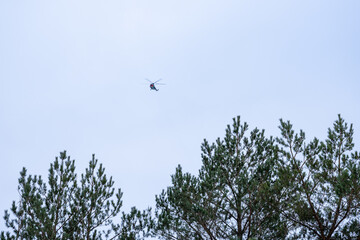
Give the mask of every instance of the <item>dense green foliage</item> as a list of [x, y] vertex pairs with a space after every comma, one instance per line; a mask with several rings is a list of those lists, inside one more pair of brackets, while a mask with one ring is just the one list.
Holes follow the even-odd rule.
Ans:
[[219, 138], [212, 144], [205, 140], [201, 147], [202, 151], [202, 165], [197, 176], [184, 172], [180, 164], [176, 169], [175, 174], [171, 176], [172, 184], [155, 197], [156, 203], [154, 218], [150, 209], [140, 211], [133, 207], [129, 213], [120, 213], [122, 193], [119, 189], [115, 190], [113, 180], [105, 175], [105, 168], [98, 164], [94, 156], [79, 181], [75, 172], [75, 164], [64, 152], [51, 164], [47, 183], [39, 176], [28, 176], [25, 168], [21, 171], [18, 190], [20, 194], [20, 200], [13, 203], [11, 210], [5, 212], [6, 225], [10, 231], [1, 233], [1, 240], [10, 239], [143, 239], [149, 236], [172, 240], [206, 240], [305, 239], [317, 239], [321, 240], [350, 239], [360, 240], [360, 152], [354, 151], [353, 134], [353, 126], [346, 123], [340, 114], [333, 127], [329, 129], [327, 139], [321, 141], [316, 138], [307, 142], [303, 131], [295, 132], [291, 122], [280, 120], [280, 138], [266, 137], [264, 130], [254, 129], [249, 131], [247, 122], [240, 122], [240, 117], [234, 118], [232, 126], [228, 125], [223, 139]]
[[72, 239], [103, 239], [104, 237], [108, 239], [142, 239], [145, 233], [145, 226], [150, 227], [150, 209], [142, 213], [138, 210], [133, 208], [130, 214], [122, 213], [121, 224], [117, 224], [113, 223], [113, 219], [119, 214], [122, 203], [121, 199], [122, 193], [120, 189], [115, 190], [112, 178], [107, 178], [104, 167], [100, 164], [97, 168], [97, 161], [94, 156], [84, 174], [81, 175], [80, 182], [77, 181], [77, 176], [75, 172], [75, 161], [66, 156], [66, 152], [62, 152], [58, 158], [50, 166], [47, 185], [40, 176], [28, 176], [25, 167], [20, 174], [18, 191], [20, 195], [20, 200], [12, 203], [11, 213], [6, 210], [5, 215], [6, 226], [12, 231], [1, 233], [1, 239], [61, 239], [65, 240]]
[[224, 140], [217, 139], [216, 143], [210, 145], [206, 140], [202, 145], [202, 165], [198, 177], [192, 176], [188, 173], [183, 174], [180, 165], [172, 177], [173, 185], [156, 197], [157, 207], [156, 215], [158, 220], [155, 232], [167, 239], [237, 239], [266, 238], [270, 239], [285, 238], [287, 231], [286, 224], [281, 222], [280, 214], [273, 210], [272, 205], [277, 205], [271, 185], [275, 178], [275, 171], [274, 166], [278, 160], [278, 151], [273, 138], [266, 138], [263, 131], [255, 129], [247, 136], [248, 127], [247, 123], [241, 125], [239, 116], [234, 122], [232, 128], [228, 125]]
[[281, 147], [281, 160], [279, 164], [278, 180], [281, 190], [278, 195], [281, 205], [281, 213], [296, 231], [294, 231], [293, 237], [309, 239], [360, 239], [360, 157], [358, 152], [350, 152], [354, 149], [353, 139], [354, 127], [348, 125], [339, 115], [338, 119], [334, 124], [333, 129], [328, 129], [328, 138], [324, 141], [320, 141], [316, 138], [308, 143], [305, 142], [305, 132], [295, 133], [290, 122], [281, 121], [280, 129], [282, 137], [277, 139]]
[[197, 177], [183, 171], [180, 165], [172, 177], [172, 185], [156, 197], [156, 220], [154, 234], [164, 239], [292, 239], [360, 239], [360, 160], [358, 152], [353, 152], [353, 129], [340, 116], [328, 133], [328, 139], [322, 142], [315, 138], [312, 142], [305, 143], [305, 132], [295, 133], [290, 122], [280, 121], [281, 138], [266, 138], [264, 132], [256, 129], [247, 134], [248, 126], [246, 122], [241, 125], [239, 117], [235, 119], [232, 127], [228, 126], [223, 140], [219, 139], [211, 145], [205, 140], [202, 146], [202, 166]]

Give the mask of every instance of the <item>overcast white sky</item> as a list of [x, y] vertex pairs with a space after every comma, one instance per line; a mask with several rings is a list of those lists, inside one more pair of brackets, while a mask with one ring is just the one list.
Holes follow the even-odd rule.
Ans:
[[[279, 118], [292, 121], [297, 129], [302, 128], [309, 137], [316, 136], [323, 139], [339, 113], [355, 127], [355, 148], [360, 149], [360, 0], [246, 0], [151, 0], [107, 0], [103, 1], [83, 0], [50, 1], [46, 0], [0, 0], [0, 192], [0, 217], [18, 197], [17, 189], [19, 173], [23, 166], [32, 174], [47, 176], [49, 165], [63, 149], [76, 161], [77, 172], [83, 172], [93, 152], [124, 193], [124, 211], [133, 206], [143, 209], [155, 204], [155, 195], [171, 184], [170, 175], [174, 173], [177, 165], [181, 164], [184, 170], [196, 174], [201, 165], [200, 146], [204, 138], [213, 141], [218, 137], [223, 137], [226, 126], [238, 114], [253, 127], [265, 128], [268, 135], [278, 136]], [[145, 78], [156, 80], [162, 77], [164, 84], [158, 92], [150, 91]], [[1, 217], [0, 230], [6, 229]]]

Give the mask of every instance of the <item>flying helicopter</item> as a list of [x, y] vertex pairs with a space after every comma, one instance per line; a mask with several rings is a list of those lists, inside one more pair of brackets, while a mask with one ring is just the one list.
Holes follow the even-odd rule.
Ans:
[[166, 85], [164, 83], [160, 83], [158, 82], [162, 80], [163, 79], [156, 80], [158, 81], [153, 82], [148, 79], [146, 79], [149, 83], [150, 81], [150, 90], [154, 90], [158, 91], [160, 89], [157, 89], [155, 85]]

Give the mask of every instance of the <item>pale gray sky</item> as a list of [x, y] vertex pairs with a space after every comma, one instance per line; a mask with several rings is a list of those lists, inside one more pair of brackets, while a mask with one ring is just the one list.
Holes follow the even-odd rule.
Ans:
[[[324, 137], [339, 113], [355, 127], [355, 147], [359, 150], [360, 138], [360, 93], [360, 0], [273, 0], [198, 0], [152, 0], [109, 0], [105, 1], [77, 0], [48, 1], [44, 0], [21, 1], [0, 0], [0, 151], [1, 155], [0, 186], [0, 215], [11, 206], [11, 201], [18, 199], [17, 182], [21, 168], [25, 166], [31, 174], [47, 176], [49, 165], [61, 150], [65, 150], [76, 160], [77, 172], [83, 172], [93, 152], [124, 193], [124, 211], [133, 206], [143, 209], [154, 204], [155, 195], [171, 184], [170, 177], [179, 163], [186, 170], [196, 174], [201, 164], [200, 146], [204, 138], [213, 141], [218, 137], [223, 137], [226, 125], [232, 122], [232, 118], [239, 115], [253, 127], [265, 128], [268, 134], [278, 136], [279, 118], [291, 120], [297, 129], [302, 128], [310, 136]], [[156, 80], [162, 77], [164, 84], [158, 92], [150, 91], [145, 78]], [[1, 218], [0, 230], [6, 229]]]

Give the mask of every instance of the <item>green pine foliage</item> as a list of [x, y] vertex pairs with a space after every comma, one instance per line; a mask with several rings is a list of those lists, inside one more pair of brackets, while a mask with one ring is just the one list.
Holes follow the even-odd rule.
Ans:
[[93, 157], [84, 173], [79, 178], [75, 172], [75, 161], [70, 159], [64, 152], [51, 164], [47, 181], [40, 176], [28, 175], [25, 167], [20, 174], [18, 190], [20, 195], [19, 201], [13, 203], [10, 211], [5, 211], [4, 217], [8, 231], [0, 233], [0, 240], [19, 239], [89, 239], [93, 240], [108, 239], [128, 240], [143, 239], [149, 236], [169, 240], [243, 240], [278, 239], [282, 240], [309, 239], [329, 240], [342, 239], [360, 240], [360, 153], [354, 150], [353, 137], [354, 133], [353, 126], [346, 123], [343, 118], [339, 115], [325, 140], [314, 139], [308, 142], [303, 131], [296, 132], [289, 121], [280, 120], [280, 138], [267, 137], [264, 130], [254, 129], [250, 131], [247, 122], [242, 123], [239, 117], [233, 119], [233, 124], [227, 126], [224, 139], [218, 138], [213, 144], [204, 139], [201, 149], [202, 165], [197, 175], [184, 172], [180, 164], [171, 178], [172, 184], [155, 197], [156, 203], [154, 218], [150, 208], [142, 211], [133, 207], [129, 213], [120, 212], [122, 193], [120, 189], [115, 189], [113, 179], [106, 176], [104, 167]]
[[172, 186], [155, 198], [157, 204], [156, 213], [157, 221], [155, 232], [165, 239], [268, 239], [285, 238], [287, 231], [286, 225], [281, 220], [280, 214], [273, 207], [278, 205], [274, 196], [273, 182], [275, 178], [275, 166], [278, 159], [278, 149], [273, 138], [266, 138], [263, 130], [254, 129], [248, 134], [248, 123], [241, 124], [239, 116], [234, 121], [232, 127], [228, 126], [223, 140], [219, 139], [211, 145], [205, 140], [202, 146], [202, 160], [203, 164], [197, 176], [182, 172], [181, 165], [176, 169], [176, 173], [172, 177]]
[[50, 166], [48, 178], [48, 183], [44, 182], [41, 176], [28, 176], [25, 167], [20, 174], [18, 190], [20, 195], [19, 201], [12, 204], [11, 211], [5, 211], [5, 216], [6, 226], [11, 230], [7, 232], [1, 232], [1, 239], [41, 239], [45, 240], [54, 239], [61, 239], [65, 240], [74, 239], [85, 239], [89, 240], [110, 239], [143, 239], [146, 234], [144, 225], [151, 226], [150, 209], [142, 213], [134, 207], [129, 215], [122, 212], [122, 222], [119, 224], [113, 221], [119, 213], [122, 205], [122, 190], [114, 188], [114, 181], [106, 176], [105, 169], [102, 164], [98, 165], [98, 160], [93, 156], [79, 182], [77, 180], [77, 175], [75, 172], [75, 161], [70, 159], [64, 150], [60, 155]]
[[281, 138], [265, 137], [264, 130], [253, 129], [249, 134], [247, 123], [240, 124], [240, 117], [235, 118], [232, 126], [227, 127], [224, 139], [218, 139], [210, 145], [206, 139], [202, 145], [202, 165], [197, 176], [183, 172], [182, 167], [178, 166], [172, 178], [172, 185], [156, 197], [156, 221], [153, 234], [163, 239], [196, 239], [207, 240], [230, 239], [319, 239], [323, 240], [342, 239], [360, 239], [360, 154], [353, 150], [353, 126], [346, 123], [340, 115], [328, 133], [328, 137], [324, 142], [315, 138], [307, 144], [304, 132], [295, 133], [290, 122], [280, 121]]
[[304, 132], [295, 133], [290, 122], [280, 121], [281, 138], [276, 139], [281, 147], [281, 158], [278, 169], [279, 192], [278, 197], [282, 205], [280, 209], [282, 215], [294, 231], [293, 238], [300, 239], [360, 239], [360, 157], [358, 152], [353, 150], [354, 146], [353, 139], [354, 130], [351, 123], [350, 127], [339, 114], [332, 129], [328, 129], [328, 136], [325, 141], [321, 141], [316, 138], [306, 144]]

